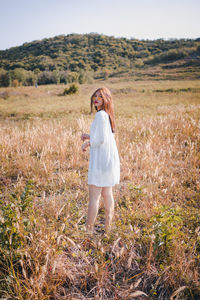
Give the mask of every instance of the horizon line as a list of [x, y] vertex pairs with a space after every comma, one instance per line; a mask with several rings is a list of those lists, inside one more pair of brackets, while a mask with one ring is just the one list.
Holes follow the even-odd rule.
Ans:
[[0, 51], [5, 51], [15, 48], [23, 46], [25, 44], [29, 44], [34, 42], [38, 42], [47, 39], [52, 39], [61, 36], [80, 35], [102, 35], [108, 37], [112, 37], [116, 39], [119, 39], [124, 38], [128, 40], [148, 41], [155, 41], [162, 40], [166, 41], [175, 40], [196, 40], [200, 39], [200, 36], [196, 37], [197, 38], [183, 37], [179, 38], [175, 37], [170, 37], [166, 38], [162, 37], [153, 39], [145, 38], [138, 38], [134, 37], [120, 36], [110, 35], [102, 33], [95, 32], [83, 33], [71, 32], [73, 33], [64, 34], [60, 34], [53, 36], [45, 37], [40, 39], [36, 39], [31, 41], [25, 42], [21, 44], [14, 46], [9, 47], [4, 49], [0, 49]]

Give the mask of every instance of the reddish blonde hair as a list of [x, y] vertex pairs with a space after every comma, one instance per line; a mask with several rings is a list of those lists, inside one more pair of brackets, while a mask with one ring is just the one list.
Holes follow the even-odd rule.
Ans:
[[[114, 133], [116, 128], [115, 127], [114, 107], [113, 104], [111, 93], [109, 89], [105, 87], [101, 87], [103, 88], [98, 88], [93, 94], [91, 97], [91, 114], [93, 110], [93, 104], [94, 106], [93, 99], [94, 97], [97, 92], [100, 92], [101, 95], [103, 100], [103, 110], [107, 113], [108, 113], [110, 121], [111, 128], [113, 133]], [[97, 110], [96, 106], [95, 109]]]

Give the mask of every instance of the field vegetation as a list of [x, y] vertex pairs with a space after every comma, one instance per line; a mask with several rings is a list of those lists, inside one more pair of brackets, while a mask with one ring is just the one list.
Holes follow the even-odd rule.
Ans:
[[[152, 80], [150, 75], [147, 80], [132, 77], [122, 78], [109, 78], [105, 81], [95, 81], [90, 84], [79, 85], [77, 94], [63, 95], [65, 85], [26, 86], [1, 88], [0, 93], [0, 231], [0, 291], [1, 299], [121, 299], [199, 299], [200, 291], [200, 140], [200, 97], [199, 80]], [[86, 233], [85, 227], [88, 199], [87, 176], [89, 153], [81, 152], [81, 133], [88, 132], [94, 116], [90, 114], [90, 96], [96, 88], [105, 85], [113, 92], [117, 128], [116, 139], [120, 155], [121, 167], [121, 183], [114, 188], [115, 204], [115, 215], [110, 236], [104, 234], [104, 207], [102, 202], [93, 236]]]

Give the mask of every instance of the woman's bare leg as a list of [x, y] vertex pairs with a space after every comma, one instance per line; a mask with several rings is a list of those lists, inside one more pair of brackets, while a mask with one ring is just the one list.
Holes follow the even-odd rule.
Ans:
[[86, 229], [91, 232], [93, 232], [94, 228], [94, 224], [96, 219], [99, 207], [99, 202], [101, 194], [101, 192], [102, 188], [94, 185], [89, 185], [89, 197], [88, 214], [86, 224]]
[[106, 233], [108, 233], [110, 229], [112, 221], [112, 220], [114, 213], [114, 200], [112, 191], [112, 187], [103, 187], [102, 190], [102, 195], [104, 199], [105, 207], [105, 229]]

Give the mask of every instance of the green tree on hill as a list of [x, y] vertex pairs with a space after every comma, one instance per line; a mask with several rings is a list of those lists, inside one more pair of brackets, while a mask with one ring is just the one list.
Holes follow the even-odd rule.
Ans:
[[[83, 82], [84, 80], [82, 72], [86, 73], [92, 71], [98, 78], [101, 73], [104, 78], [103, 70], [109, 70], [110, 76], [114, 76], [118, 72], [128, 72], [133, 68], [141, 68], [152, 65], [155, 66], [162, 64], [170, 64], [177, 61], [183, 60], [187, 66], [199, 66], [200, 40], [198, 39], [194, 40], [190, 39], [174, 39], [168, 40], [158, 39], [153, 41], [122, 38], [118, 38], [102, 35], [95, 33], [90, 34], [71, 34], [66, 36], [62, 35], [29, 43], [26, 43], [21, 46], [8, 49], [0, 52], [0, 68], [11, 73], [12, 80], [18, 80], [20, 84], [31, 84], [33, 80], [29, 78], [32, 77], [24, 71], [33, 71], [37, 78], [40, 84], [76, 82], [78, 81]], [[0, 82], [1, 86], [6, 84], [6, 75], [5, 71]]]

